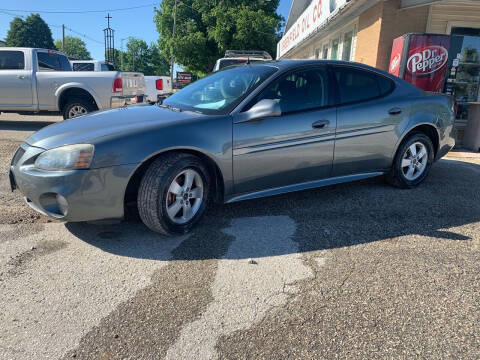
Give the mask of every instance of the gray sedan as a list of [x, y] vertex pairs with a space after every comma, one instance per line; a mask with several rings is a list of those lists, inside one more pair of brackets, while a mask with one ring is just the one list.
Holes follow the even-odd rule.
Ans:
[[452, 99], [439, 94], [430, 94], [382, 71], [364, 65], [333, 61], [285, 61], [235, 67], [221, 71], [195, 82], [172, 96], [159, 106], [137, 106], [94, 113], [47, 127], [30, 136], [15, 153], [11, 165], [10, 178], [13, 189], [17, 188], [24, 194], [26, 202], [37, 211], [57, 219], [76, 221], [122, 218], [129, 207], [137, 210], [142, 220], [150, 229], [165, 234], [184, 233], [198, 222], [210, 200], [227, 203], [384, 175], [388, 182], [400, 188], [413, 188], [426, 178], [432, 163], [446, 154], [454, 145], [454, 105]]

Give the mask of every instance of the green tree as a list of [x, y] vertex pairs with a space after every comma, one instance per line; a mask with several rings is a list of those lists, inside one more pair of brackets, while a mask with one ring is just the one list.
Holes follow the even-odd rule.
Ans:
[[121, 66], [122, 70], [127, 71], [136, 71], [144, 73], [144, 75], [169, 75], [169, 66], [167, 61], [161, 55], [159, 47], [153, 43], [150, 47], [144, 40], [130, 37], [126, 45], [126, 50], [123, 54], [123, 59], [118, 59], [116, 63], [124, 63]]
[[6, 41], [6, 46], [31, 47], [53, 49], [55, 48], [50, 28], [38, 14], [31, 14], [24, 20], [18, 17], [17, 17], [12, 20], [10, 24], [10, 28], [7, 34]]
[[225, 50], [265, 50], [275, 57], [277, 43], [280, 38], [280, 34], [283, 18], [275, 12], [280, 0], [186, 0], [178, 1], [177, 10], [176, 38], [173, 38], [173, 17], [175, 0], [163, 0], [159, 8], [154, 8], [155, 14], [154, 20], [160, 36], [158, 43], [163, 55], [168, 59], [174, 55], [177, 63], [187, 70], [202, 75], [211, 71], [217, 59], [224, 56]]
[[[70, 36], [65, 36], [65, 42], [63, 52], [67, 55], [74, 58], [81, 60], [91, 60], [91, 56], [88, 50], [87, 50], [85, 42], [79, 38]], [[58, 50], [62, 50], [62, 40], [55, 40], [55, 46]]]
[[25, 29], [24, 22], [20, 17], [15, 17], [10, 23], [10, 28], [8, 31], [7, 36], [5, 40], [6, 46], [17, 47], [24, 46], [25, 40]]

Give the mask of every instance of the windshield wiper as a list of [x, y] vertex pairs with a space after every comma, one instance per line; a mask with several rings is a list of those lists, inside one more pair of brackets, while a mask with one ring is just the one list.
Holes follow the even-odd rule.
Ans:
[[180, 108], [171, 106], [172, 105], [159, 104], [161, 105], [157, 105], [162, 108], [166, 108], [172, 111], [178, 112], [182, 112], [182, 110]]

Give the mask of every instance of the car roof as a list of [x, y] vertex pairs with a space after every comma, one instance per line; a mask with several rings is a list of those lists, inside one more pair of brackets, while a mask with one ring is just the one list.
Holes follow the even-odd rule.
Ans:
[[66, 56], [66, 54], [60, 51], [54, 49], [38, 48], [20, 47], [0, 47], [0, 50], [17, 51], [33, 50], [42, 51], [54, 51], [59, 54]]
[[279, 69], [281, 71], [286, 71], [306, 66], [325, 65], [336, 65], [351, 66], [362, 69], [375, 72], [393, 79], [397, 80], [398, 78], [382, 70], [365, 64], [354, 62], [338, 60], [314, 60], [292, 59], [287, 59], [283, 60], [276, 60], [254, 63], [249, 66], [272, 66]]
[[105, 61], [97, 60], [71, 60], [72, 63], [98, 63], [103, 64], [107, 63]]

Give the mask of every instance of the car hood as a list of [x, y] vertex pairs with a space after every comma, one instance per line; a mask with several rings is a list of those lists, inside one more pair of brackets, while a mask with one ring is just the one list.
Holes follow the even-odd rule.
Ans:
[[95, 144], [99, 139], [128, 131], [137, 131], [143, 128], [149, 128], [165, 126], [178, 122], [206, 116], [191, 112], [179, 112], [156, 106], [132, 106], [112, 110], [100, 111], [77, 118], [60, 122], [46, 127], [31, 135], [25, 142], [29, 145], [46, 149], [50, 149], [64, 145], [82, 143], [91, 143]]

